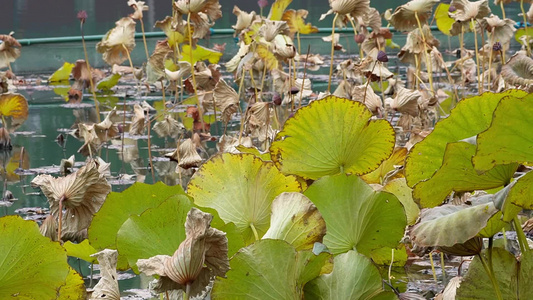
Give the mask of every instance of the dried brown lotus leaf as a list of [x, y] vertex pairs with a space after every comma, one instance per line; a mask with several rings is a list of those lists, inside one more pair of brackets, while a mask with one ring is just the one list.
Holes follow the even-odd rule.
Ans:
[[195, 77], [197, 88], [203, 90], [208, 91], [212, 91], [215, 87], [221, 76], [219, 69], [219, 65], [209, 64], [211, 65], [207, 66], [202, 62], [197, 62], [195, 65]]
[[252, 23], [256, 16], [255, 10], [250, 13], [245, 12], [241, 10], [236, 6], [234, 6], [232, 13], [237, 16], [237, 21], [235, 25], [232, 25], [232, 28], [236, 30], [236, 34], [237, 34], [241, 31], [249, 27]]
[[289, 27], [285, 21], [277, 21], [265, 20], [265, 22], [259, 29], [259, 30], [258, 34], [267, 42], [271, 42], [276, 36], [280, 34], [285, 35], [289, 35], [290, 31]]
[[19, 57], [21, 52], [20, 48], [21, 46], [19, 42], [14, 38], [10, 35], [0, 35], [0, 40], [3, 43], [0, 43], [0, 68], [4, 68], [8, 66], [13, 62]]
[[264, 141], [268, 138], [268, 134], [270, 130], [270, 107], [268, 102], [259, 102], [250, 106], [246, 114], [245, 119], [246, 132], [250, 134], [252, 138], [258, 138], [260, 142]]
[[129, 132], [132, 135], [142, 135], [144, 131], [145, 123], [145, 118], [144, 111], [142, 108], [139, 104], [135, 104], [134, 107], [134, 113], [130, 127]]
[[[363, 84], [365, 85], [354, 86], [351, 92], [352, 98], [353, 100], [361, 102], [366, 105], [367, 108], [374, 114], [379, 114], [383, 109], [381, 98], [375, 93], [370, 85]], [[364, 94], [366, 90], [366, 95]]]
[[[109, 177], [111, 176], [110, 167], [111, 163], [109, 163], [105, 162], [102, 158], [98, 157], [97, 156], [94, 160], [97, 165], [98, 169], [98, 171], [101, 175], [105, 177]], [[91, 158], [87, 158], [86, 163], [87, 164], [90, 162]]]
[[105, 249], [97, 253], [91, 255], [92, 257], [96, 257], [99, 263], [100, 267], [100, 273], [102, 277], [99, 281], [95, 286], [92, 293], [90, 300], [104, 299], [113, 300], [120, 300], [120, 292], [117, 278], [118, 278], [116, 269], [117, 265], [118, 257], [118, 251], [116, 250]]
[[134, 13], [130, 15], [131, 18], [136, 19], [142, 19], [143, 17], [143, 11], [147, 11], [150, 9], [149, 8], [147, 5], [146, 6], [144, 1], [128, 0], [127, 5], [133, 8], [134, 9]]
[[328, 0], [331, 8], [327, 13], [322, 15], [320, 20], [324, 19], [328, 15], [334, 13], [341, 15], [350, 15], [354, 17], [358, 17], [362, 16], [366, 14], [369, 8], [370, 0]]
[[331, 43], [333, 40], [334, 48], [335, 50], [339, 50], [343, 52], [347, 52], [339, 42], [340, 36], [340, 34], [336, 33], [332, 35], [334, 36], [329, 35], [321, 38], [323, 41]]
[[158, 135], [161, 138], [169, 136], [170, 137], [176, 137], [183, 133], [185, 129], [184, 125], [176, 120], [170, 115], [166, 115], [164, 119], [164, 120], [156, 122], [153, 127], [153, 129]]
[[236, 71], [241, 61], [249, 52], [251, 45], [247, 45], [243, 42], [241, 42], [237, 54], [227, 62], [226, 61], [225, 66], [228, 72], [232, 72]]
[[127, 59], [128, 55], [132, 51], [135, 46], [135, 21], [128, 17], [124, 17], [116, 22], [116, 27], [110, 30], [96, 46], [97, 51], [103, 54], [103, 60], [110, 65], [118, 64], [119, 65]]
[[396, 30], [401, 31], [408, 31], [413, 29], [418, 28], [417, 16], [421, 24], [426, 24], [428, 20], [431, 16], [432, 7], [440, 1], [436, 0], [412, 0], [407, 3], [396, 8], [389, 20], [390, 24], [394, 26]]
[[502, 66], [501, 75], [505, 82], [512, 85], [519, 86], [528, 86], [533, 84], [533, 59], [522, 53], [518, 53], [510, 58], [506, 64]]
[[[410, 32], [409, 33], [406, 40], [406, 44], [402, 48], [398, 54], [400, 61], [414, 65], [416, 64], [416, 56], [418, 56], [418, 60], [425, 64], [424, 51], [430, 51], [434, 47], [438, 47], [441, 43], [432, 35], [430, 26], [424, 25], [421, 32], [418, 28]], [[426, 43], [425, 47], [423, 41], [425, 37], [427, 45]]]
[[486, 30], [491, 33], [491, 37], [489, 39], [492, 43], [499, 42], [503, 44], [507, 44], [513, 37], [516, 30], [515, 26], [516, 22], [510, 19], [501, 19], [496, 15], [492, 15], [489, 17], [485, 17], [479, 20], [476, 24], [476, 29], [478, 33], [482, 30]]
[[232, 114], [236, 112], [238, 108], [239, 101], [239, 97], [236, 91], [231, 87], [221, 78], [216, 85], [214, 92], [214, 100], [217, 107], [222, 113], [221, 119], [223, 123], [227, 124], [231, 118]]
[[190, 24], [194, 27], [192, 38], [202, 38], [209, 32], [209, 28], [213, 25], [213, 22], [222, 16], [221, 7], [218, 0], [179, 0], [174, 2], [174, 8], [180, 18], [189, 20]]
[[172, 49], [166, 40], [158, 41], [153, 52], [148, 60], [146, 67], [147, 79], [148, 83], [153, 83], [159, 81], [165, 77], [165, 61], [169, 55], [173, 53]]
[[198, 167], [202, 161], [202, 157], [198, 154], [197, 149], [194, 143], [191, 139], [187, 139], [179, 145], [178, 149], [171, 153], [165, 155], [173, 160], [178, 162], [178, 166], [184, 169], [188, 169], [192, 167]]
[[296, 49], [293, 43], [292, 39], [287, 36], [282, 35], [278, 35], [274, 38], [273, 43], [273, 52], [277, 55], [283, 59], [289, 59], [294, 58], [297, 53]]
[[43, 236], [48, 237], [53, 241], [57, 241], [58, 235], [58, 224], [55, 217], [51, 215], [48, 215], [44, 220], [39, 228], [40, 232]]
[[333, 95], [339, 97], [339, 98], [343, 98], [352, 99], [352, 93], [353, 86], [351, 83], [346, 80], [342, 80], [339, 84], [336, 89], [333, 93]]
[[118, 117], [117, 113], [116, 108], [113, 108], [102, 122], [95, 124], [94, 127], [95, 132], [98, 138], [102, 142], [106, 142], [111, 139], [119, 135], [118, 127], [113, 120], [116, 120]]
[[473, 2], [466, 0], [452, 0], [450, 5], [455, 7], [456, 11], [450, 15], [454, 20], [462, 22], [469, 22], [474, 19], [480, 19], [489, 16], [491, 12], [488, 2], [488, 0], [473, 1]]
[[217, 144], [217, 149], [218, 149], [220, 153], [230, 153], [237, 154], [242, 153], [235, 147], [237, 147], [241, 145], [248, 148], [253, 147], [252, 139], [249, 137], [242, 137], [239, 141], [239, 137], [232, 136], [222, 135], [219, 140]]
[[418, 101], [422, 94], [418, 91], [408, 89], [402, 87], [398, 87], [396, 94], [396, 96], [391, 103], [391, 109], [402, 113], [406, 113], [412, 116], [418, 116]]

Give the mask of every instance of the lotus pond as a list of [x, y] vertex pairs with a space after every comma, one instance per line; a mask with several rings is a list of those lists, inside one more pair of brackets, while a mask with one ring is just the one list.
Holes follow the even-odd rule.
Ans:
[[[532, 299], [533, 254], [528, 236], [533, 227], [529, 212], [533, 207], [533, 138], [532, 133], [533, 97], [529, 93], [533, 84], [532, 34], [527, 21], [533, 17], [521, 4], [523, 24], [504, 17], [516, 13], [516, 5], [500, 2], [490, 8], [487, 1], [452, 0], [449, 5], [435, 0], [414, 0], [382, 13], [363, 0], [331, 0], [323, 18], [333, 25], [327, 34], [306, 21], [307, 11], [292, 6], [290, 0], [260, 1], [257, 13], [233, 9], [236, 21], [231, 44], [206, 39], [221, 12], [219, 0], [173, 0], [168, 18], [146, 25], [142, 16], [150, 8], [142, 1], [129, 0], [123, 4], [132, 8], [96, 45], [81, 39], [79, 60], [58, 65], [54, 74], [15, 74], [22, 47], [13, 34], [0, 35], [0, 112], [2, 119], [0, 138], [3, 188], [0, 211], [0, 298], [43, 299], [463, 299]], [[145, 27], [154, 25], [166, 34], [162, 41], [145, 40]], [[77, 13], [82, 36], [87, 12]], [[100, 61], [91, 61], [96, 52]]]

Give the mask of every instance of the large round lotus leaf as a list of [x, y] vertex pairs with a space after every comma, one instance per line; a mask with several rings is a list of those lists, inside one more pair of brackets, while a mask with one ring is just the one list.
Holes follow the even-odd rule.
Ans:
[[370, 184], [382, 184], [385, 179], [391, 180], [392, 179], [403, 177], [403, 173], [398, 170], [399, 166], [403, 167], [404, 163], [407, 153], [407, 148], [399, 147], [395, 148], [391, 156], [387, 159], [375, 170], [360, 177], [366, 182]]
[[315, 206], [307, 197], [300, 193], [282, 193], [272, 202], [272, 210], [271, 223], [270, 227], [263, 237], [263, 239], [278, 239], [287, 241], [298, 250], [312, 250], [315, 242], [322, 242], [322, 238], [326, 233], [326, 225], [320, 213]]
[[501, 99], [507, 96], [514, 98], [524, 97], [527, 93], [520, 90], [510, 90], [497, 94], [488, 92], [481, 95], [466, 99], [460, 101], [447, 118], [440, 121], [436, 124], [434, 130], [423, 140], [415, 145], [407, 156], [405, 174], [409, 186], [413, 186], [420, 181], [429, 179], [438, 170], [442, 164], [446, 146], [449, 142], [456, 142], [474, 136], [487, 129], [491, 124], [493, 112]]
[[59, 290], [57, 300], [82, 300], [86, 299], [86, 292], [85, 283], [82, 277], [73, 269], [69, 267], [69, 272], [66, 281], [65, 285], [61, 286]]
[[138, 259], [146, 259], [158, 255], [172, 255], [178, 248], [181, 242], [186, 238], [184, 225], [186, 220], [187, 214], [192, 207], [191, 201], [183, 195], [179, 195], [168, 199], [160, 205], [156, 207], [148, 209], [140, 215], [131, 215], [122, 225], [117, 234], [117, 247], [119, 254], [126, 257], [129, 264], [136, 273], [138, 273], [136, 264]]
[[521, 99], [511, 98], [503, 99], [499, 104], [494, 112], [494, 117], [491, 125], [486, 131], [479, 134], [477, 141], [478, 146], [476, 155], [474, 156], [473, 161], [476, 170], [483, 171], [490, 170], [494, 165], [501, 164], [506, 164], [515, 162], [526, 163], [533, 163], [533, 140], [532, 136], [533, 128], [533, 124], [531, 117], [533, 114], [533, 96], [530, 95]]
[[495, 194], [485, 195], [469, 199], [473, 205], [455, 205], [449, 204], [424, 210], [420, 213], [420, 222], [413, 227], [410, 232], [410, 237], [413, 242], [421, 246], [441, 246], [450, 247], [458, 243], [463, 243], [477, 235], [487, 226], [489, 219], [499, 212], [498, 208], [494, 204], [507, 197], [508, 187]]
[[215, 281], [211, 295], [213, 299], [273, 299], [298, 300], [303, 299], [303, 289], [305, 284], [319, 275], [322, 267], [331, 256], [327, 253], [314, 254], [310, 251], [297, 251], [285, 241], [267, 239], [258, 241], [238, 252], [230, 261], [231, 270], [226, 273], [226, 278], [218, 277]]
[[402, 205], [395, 195], [385, 192], [376, 192], [358, 176], [341, 174], [332, 176], [326, 176], [314, 182], [304, 193], [317, 207], [326, 222], [327, 232], [324, 238], [324, 243], [334, 255], [355, 249], [360, 253], [369, 256], [373, 250], [383, 247], [395, 248], [403, 236], [406, 223], [406, 216]]
[[[116, 249], [116, 240], [117, 232], [130, 215], [139, 215], [147, 209], [158, 206], [168, 198], [175, 195], [181, 195], [187, 197], [180, 185], [168, 186], [161, 182], [152, 185], [141, 183], [136, 183], [127, 189], [121, 192], [113, 192], [108, 195], [100, 210], [96, 213], [88, 230], [88, 238], [91, 245], [98, 250], [106, 249]], [[127, 262], [124, 257], [119, 256], [118, 269], [127, 269]]]
[[478, 174], [475, 170], [472, 164], [472, 158], [475, 153], [476, 146], [465, 142], [458, 142], [456, 143], [449, 143], [446, 147], [442, 166], [437, 171], [429, 180], [420, 182], [414, 186], [413, 193], [414, 199], [419, 201], [421, 207], [433, 207], [441, 204], [452, 191], [459, 192], [468, 192], [476, 190], [484, 190], [499, 187], [509, 184], [519, 164], [499, 165], [484, 174]]
[[216, 210], [223, 221], [234, 223], [242, 234], [247, 245], [256, 239], [253, 230], [257, 232], [257, 238], [261, 238], [270, 226], [271, 204], [275, 197], [284, 192], [300, 192], [300, 186], [295, 177], [282, 175], [272, 162], [265, 162], [251, 154], [234, 154], [226, 153], [214, 157], [202, 165], [192, 178], [188, 186], [188, 194], [194, 198], [194, 203], [199, 206], [212, 208]]
[[379, 271], [368, 258], [352, 250], [334, 257], [333, 271], [329, 274], [322, 275], [308, 283], [305, 287], [305, 299], [321, 299], [325, 300], [344, 299], [397, 299], [394, 293], [387, 293], [383, 291], [381, 277]]
[[420, 209], [414, 201], [412, 195], [412, 190], [407, 184], [405, 178], [399, 178], [388, 182], [381, 190], [394, 194], [402, 204], [404, 208], [406, 215], [408, 225], [412, 225], [415, 224], [420, 212]]
[[[514, 256], [504, 249], [496, 247], [492, 249], [492, 268], [503, 299], [531, 299], [531, 294], [524, 297], [517, 298], [518, 268], [517, 262]], [[475, 257], [470, 265], [467, 273], [464, 277], [456, 294], [456, 299], [460, 300], [473, 299], [497, 299], [496, 293], [479, 257]], [[526, 286], [531, 286], [531, 275], [533, 270], [530, 267], [529, 270], [520, 270], [520, 274], [524, 271], [529, 280], [525, 284], [525, 289], [532, 289]], [[488, 264], [488, 250], [483, 250], [480, 254]]]
[[69, 272], [66, 251], [56, 242], [52, 242], [49, 238], [42, 236], [36, 223], [32, 221], [26, 221], [18, 216], [4, 216], [0, 220], [0, 299], [56, 299], [57, 290], [64, 284]]
[[362, 103], [333, 96], [329, 96], [321, 100], [315, 101], [297, 111], [293, 117], [287, 120], [282, 131], [277, 134], [270, 148], [272, 158], [283, 173], [288, 174], [294, 174], [306, 178], [317, 179], [323, 176], [341, 173], [364, 174], [372, 171], [391, 155], [395, 142], [395, 134], [391, 125], [385, 120], [370, 120], [372, 114]]

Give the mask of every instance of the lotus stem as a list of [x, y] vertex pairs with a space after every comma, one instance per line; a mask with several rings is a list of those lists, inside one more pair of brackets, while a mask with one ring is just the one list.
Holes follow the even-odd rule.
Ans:
[[187, 283], [186, 288], [183, 294], [183, 300], [189, 300], [191, 286], [190, 283]]
[[374, 70], [376, 65], [377, 65], [378, 61], [376, 60], [373, 67], [371, 71], [370, 78], [368, 78], [365, 86], [364, 95], [362, 103], [365, 104], [366, 100], [366, 97], [368, 86], [371, 80], [370, 79]]
[[395, 250], [393, 247], [391, 250], [392, 254], [391, 252], [391, 261], [389, 265], [388, 272], [388, 283], [392, 285], [391, 281], [392, 275], [391, 277], [392, 268], [394, 261], [394, 254]]
[[492, 88], [491, 77], [491, 70], [492, 64], [493, 52], [492, 48], [494, 44], [493, 39], [493, 34], [491, 34], [490, 43], [489, 58], [488, 75], [488, 88], [490, 92]]
[[255, 96], [255, 97], [257, 101], [257, 97], [258, 93], [257, 87], [253, 74], [252, 70], [250, 68], [249, 72], [252, 84], [253, 84]]
[[520, 246], [521, 251], [522, 253], [526, 253], [529, 251], [529, 247], [526, 236], [525, 235], [520, 223], [518, 219], [518, 217], [514, 217], [513, 220], [513, 225], [514, 225], [517, 236]]
[[83, 26], [84, 22], [81, 22], [80, 25], [81, 36], [82, 40], [82, 44], [84, 52], [85, 60], [89, 75], [89, 80], [92, 93], [95, 105], [95, 107], [97, 118], [98, 124], [101, 120], [100, 117], [99, 104], [96, 96], [95, 91], [94, 83], [92, 77], [92, 73], [88, 57], [85, 40], [84, 37]]
[[310, 52], [310, 43], [308, 46], [306, 57], [306, 61], [305, 59], [304, 66], [303, 77], [301, 87], [302, 91], [300, 92], [300, 96], [298, 108], [299, 109], [301, 108], [303, 95], [303, 88], [305, 84], [306, 75], [307, 65], [308, 60]]
[[206, 132], [205, 125], [203, 117], [203, 111], [201, 107], [200, 101], [198, 97], [196, 83], [194, 71], [193, 48], [192, 50], [192, 37], [190, 21], [191, 14], [189, 11], [188, 15], [187, 22], [188, 31], [190, 56], [191, 60], [191, 71], [192, 83], [195, 97], [196, 97], [198, 109], [199, 114], [202, 127], [202, 132], [204, 133]]
[[[527, 36], [528, 33], [527, 18], [523, 3], [523, 0], [520, 1], [520, 6], [523, 18], [524, 25], [524, 29]], [[526, 46], [526, 49], [528, 57], [529, 56], [531, 55], [531, 50], [529, 44], [529, 40], [525, 42]]]
[[331, 86], [333, 69], [334, 51], [334, 37], [336, 25], [336, 21], [338, 17], [338, 14], [336, 13], [333, 20], [332, 26], [332, 30], [331, 39], [332, 37], [331, 46], [331, 54], [330, 67], [328, 84], [328, 88], [327, 90], [328, 94], [331, 93]]
[[259, 239], [259, 237], [256, 229], [253, 223], [250, 223], [250, 226], [254, 235], [256, 241], [260, 240]]
[[147, 59], [147, 62], [149, 59], [149, 54], [147, 46], [147, 42], [146, 41], [144, 25], [143, 18], [138, 19], [140, 20], [142, 33], [143, 41], [146, 55]]
[[63, 201], [65, 200], [65, 196], [62, 196], [59, 200], [59, 204], [58, 223], [58, 234], [57, 239], [60, 244], [61, 244], [62, 230], [62, 219]]
[[153, 160], [151, 150], [151, 120], [149, 115], [149, 111], [148, 109], [147, 116], [148, 121], [147, 128], [147, 138], [148, 150], [149, 162], [151, 171], [152, 179], [154, 184], [156, 183], [155, 178], [155, 174], [153, 164]]
[[[244, 114], [241, 109], [239, 104], [239, 106], [238, 107], [241, 114], [241, 120], [238, 142], [240, 143], [244, 129]], [[240, 98], [244, 83], [244, 81], [245, 71], [243, 67], [241, 78], [238, 91], [238, 98], [240, 102]], [[225, 132], [226, 134], [227, 125], [226, 123], [224, 134]]]
[[[350, 20], [352, 27], [354, 31], [354, 35], [355, 37], [358, 33], [357, 32], [356, 26], [352, 18], [349, 17], [348, 19]], [[362, 43], [359, 45], [358, 43], [359, 49], [360, 59], [362, 60], [364, 56], [363, 50], [362, 47]]]
[[440, 252], [441, 263], [442, 277], [443, 277], [442, 282], [443, 280], [443, 285], [446, 286], [446, 274], [445, 265], [444, 256], [444, 252]]
[[434, 265], [433, 255], [433, 251], [432, 250], [429, 254], [430, 261], [433, 277], [434, 281], [437, 282], [436, 271]]
[[261, 93], [261, 97], [263, 94], [263, 90], [266, 74], [266, 65], [265, 63], [263, 70], [262, 76], [260, 89]]
[[475, 40], [475, 47], [477, 71], [478, 87], [478, 94], [481, 94], [483, 91], [482, 81], [479, 79], [480, 75], [482, 75], [480, 71], [479, 58], [479, 54], [477, 37], [477, 33], [475, 29], [475, 23], [474, 19], [470, 19], [471, 27], [473, 27]]
[[504, 20], [506, 17], [505, 11], [503, 3], [503, 1], [500, 1], [500, 5], [502, 12], [502, 16]]
[[503, 300], [501, 292], [499, 286], [495, 277], [494, 274], [491, 269], [487, 264], [484, 259], [481, 253], [479, 253], [478, 256], [491, 282], [498, 300]]
[[300, 33], [299, 31], [295, 34], [297, 34], [298, 50], [298, 53], [301, 54], [301, 46], [300, 37]]
[[435, 95], [434, 88], [433, 89], [432, 69], [430, 60], [429, 55], [427, 51], [427, 44], [426, 40], [425, 35], [422, 29], [421, 23], [418, 16], [417, 12], [415, 10], [415, 16], [421, 34], [424, 47], [424, 52], [428, 74], [430, 87], [432, 94]]

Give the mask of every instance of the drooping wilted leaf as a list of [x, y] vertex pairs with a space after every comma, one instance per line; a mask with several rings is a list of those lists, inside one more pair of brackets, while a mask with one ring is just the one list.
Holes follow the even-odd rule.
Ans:
[[418, 28], [418, 24], [425, 24], [431, 16], [431, 12], [434, 5], [440, 1], [437, 0], [412, 0], [403, 5], [398, 6], [393, 13], [389, 21], [392, 26], [399, 31], [408, 31], [413, 29]]
[[222, 122], [226, 124], [231, 120], [231, 116], [237, 111], [239, 102], [239, 96], [235, 90], [226, 83], [226, 81], [221, 78], [216, 85], [214, 91], [213, 95], [214, 103], [218, 110], [222, 113], [221, 118]]
[[119, 65], [126, 60], [135, 46], [135, 21], [128, 17], [123, 17], [115, 23], [116, 26], [108, 32], [96, 46], [97, 51], [103, 54], [103, 60], [111, 66], [115, 64]]
[[326, 225], [320, 213], [315, 206], [307, 197], [300, 193], [282, 193], [273, 200], [272, 205], [272, 210], [271, 223], [270, 227], [263, 237], [263, 239], [278, 239], [286, 241], [296, 248], [297, 251], [302, 250], [312, 250], [315, 242], [322, 242], [322, 238], [326, 233]]
[[402, 205], [394, 195], [387, 192], [376, 192], [356, 175], [349, 175], [340, 174], [332, 176], [325, 176], [314, 182], [304, 193], [317, 207], [326, 223], [327, 232], [324, 238], [324, 243], [333, 254], [343, 253], [356, 248], [357, 252], [369, 256], [371, 251], [383, 247], [395, 248], [403, 235], [406, 222], [406, 217]]
[[92, 294], [90, 300], [104, 299], [111, 300], [120, 300], [120, 294], [117, 274], [116, 267], [117, 269], [118, 253], [116, 250], [105, 249], [97, 253], [93, 254], [97, 259], [99, 263], [101, 277], [98, 283], [94, 286]]
[[11, 62], [13, 62], [20, 56], [21, 50], [21, 45], [16, 39], [12, 37], [12, 33], [8, 35], [0, 35], [0, 41], [3, 41], [0, 45], [0, 68], [4, 68], [9, 66]]
[[147, 82], [152, 83], [162, 80], [165, 76], [165, 60], [168, 56], [172, 54], [173, 52], [168, 42], [166, 40], [157, 42], [155, 49], [148, 60], [146, 67], [147, 78]]
[[310, 23], [305, 23], [305, 20], [308, 14], [307, 10], [303, 9], [295, 10], [291, 9], [284, 12], [282, 18], [283, 21], [286, 21], [292, 35], [296, 33], [305, 34], [309, 34], [318, 32], [318, 28], [314, 26]]
[[321, 268], [330, 257], [330, 254], [324, 252], [316, 256], [310, 251], [296, 251], [293, 246], [284, 241], [267, 239], [258, 241], [247, 247], [240, 250], [230, 261], [231, 270], [226, 274], [226, 278], [216, 278], [211, 295], [213, 299], [288, 299], [303, 299], [303, 289], [305, 284], [320, 274]]
[[293, 176], [286, 176], [279, 172], [273, 163], [263, 161], [251, 154], [234, 154], [226, 153], [214, 157], [202, 165], [192, 178], [188, 186], [188, 194], [193, 197], [195, 205], [213, 208], [219, 213], [220, 218], [226, 222], [233, 222], [244, 236], [245, 242], [249, 244], [256, 239], [255, 235], [257, 234], [257, 239], [261, 238], [270, 226], [271, 204], [275, 197], [284, 192], [300, 192], [301, 186]]
[[326, 175], [350, 173], [359, 175], [367, 173], [377, 168], [393, 151], [395, 140], [394, 130], [386, 120], [370, 120], [372, 115], [362, 103], [333, 96], [329, 96], [321, 100], [315, 101], [297, 111], [293, 117], [287, 120], [282, 131], [278, 133], [270, 148], [272, 158], [283, 173], [288, 174], [294, 174], [305, 178], [316, 179]]

